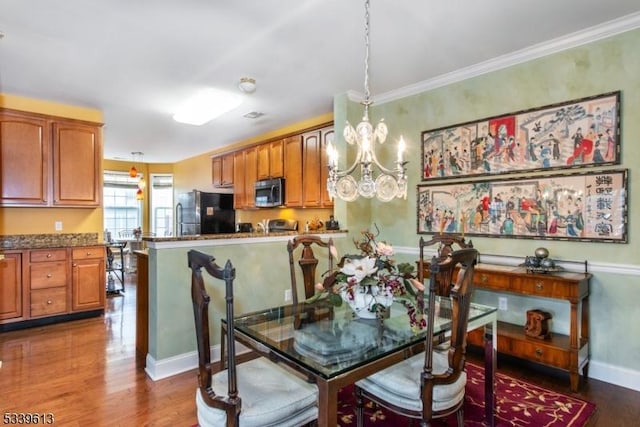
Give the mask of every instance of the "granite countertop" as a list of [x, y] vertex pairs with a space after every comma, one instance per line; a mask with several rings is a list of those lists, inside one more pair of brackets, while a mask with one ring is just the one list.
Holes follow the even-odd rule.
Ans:
[[[98, 237], [98, 233], [57, 233], [55, 234], [36, 234], [14, 235], [0, 235], [0, 250], [23, 250], [36, 249], [59, 248], [82, 246], [103, 245], [106, 243]], [[326, 230], [322, 229], [308, 232], [287, 231], [264, 233], [259, 232], [243, 233], [233, 233], [170, 237], [143, 237], [141, 241], [158, 243], [167, 242], [176, 242], [199, 241], [227, 239], [260, 238], [270, 238], [284, 236], [345, 233], [349, 230]]]
[[305, 235], [326, 234], [345, 233], [349, 231], [345, 229], [341, 230], [328, 230], [323, 229], [308, 232], [288, 231], [282, 231], [265, 233], [259, 232], [231, 233], [215, 234], [182, 236], [158, 237], [143, 237], [141, 240], [151, 242], [172, 242], [193, 241], [206, 240], [229, 239], [252, 238], [268, 237], [287, 236]]
[[98, 239], [98, 233], [57, 233], [55, 234], [34, 234], [12, 235], [0, 235], [0, 249], [9, 250], [43, 249], [50, 248], [56, 248], [99, 245], [104, 243]]

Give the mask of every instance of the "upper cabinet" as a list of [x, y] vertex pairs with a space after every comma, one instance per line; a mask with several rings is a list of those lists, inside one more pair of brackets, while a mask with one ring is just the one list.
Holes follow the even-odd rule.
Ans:
[[102, 201], [102, 181], [101, 164], [102, 152], [101, 129], [99, 124], [88, 123], [48, 116], [6, 110], [0, 112], [0, 206], [49, 206], [72, 207], [99, 207]]
[[257, 147], [258, 153], [257, 176], [257, 180], [284, 177], [283, 152], [283, 140], [281, 139], [258, 145]]
[[333, 139], [334, 131], [332, 126], [305, 133], [302, 135], [303, 153], [302, 167], [304, 172], [303, 177], [303, 207], [332, 207], [333, 203], [328, 194], [326, 187], [327, 173], [328, 173], [326, 147], [328, 141]]
[[48, 122], [44, 119], [19, 115], [11, 113], [0, 112], [0, 204], [5, 205], [40, 205], [44, 206], [48, 204], [50, 176], [49, 170], [51, 137]]
[[302, 149], [302, 138], [299, 134], [284, 139], [283, 147], [284, 153], [284, 166], [285, 188], [285, 205], [290, 208], [303, 207], [303, 184]]
[[[269, 141], [212, 158], [212, 174], [214, 186], [227, 186], [232, 183], [234, 191], [234, 208], [239, 209], [255, 209], [255, 184], [257, 180], [285, 177], [285, 205], [290, 208], [313, 207], [332, 207], [333, 203], [326, 190], [327, 172], [327, 161], [326, 146], [328, 141], [333, 139], [333, 125]], [[223, 177], [230, 172], [230, 178]]]
[[53, 188], [54, 199], [53, 204], [57, 206], [88, 206], [95, 207], [100, 206], [102, 199], [102, 173], [101, 169], [102, 147], [100, 137], [100, 131], [98, 127], [70, 122], [56, 121], [53, 125], [53, 175], [54, 179]]
[[234, 185], [234, 153], [230, 153], [220, 156], [212, 158], [212, 182], [215, 187], [230, 187]]

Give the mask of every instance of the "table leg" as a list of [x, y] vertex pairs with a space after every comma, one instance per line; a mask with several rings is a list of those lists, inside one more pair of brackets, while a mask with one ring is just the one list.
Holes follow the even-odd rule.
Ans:
[[485, 325], [484, 342], [484, 351], [485, 361], [484, 365], [485, 371], [485, 418], [489, 426], [495, 426], [495, 411], [496, 405], [495, 382], [496, 363], [497, 343], [497, 320], [495, 320], [489, 325]]
[[334, 383], [326, 381], [327, 380], [318, 379], [317, 383], [319, 392], [318, 411], [318, 427], [324, 427], [335, 426], [337, 422], [337, 398], [338, 390]]

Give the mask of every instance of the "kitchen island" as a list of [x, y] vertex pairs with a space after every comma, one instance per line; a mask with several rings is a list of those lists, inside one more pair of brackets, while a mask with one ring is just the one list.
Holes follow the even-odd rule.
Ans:
[[[347, 237], [347, 230], [320, 230], [315, 232], [301, 233], [290, 231], [263, 233], [241, 233], [172, 237], [144, 237], [148, 266], [148, 348], [145, 362], [147, 374], [155, 381], [197, 367], [197, 358], [193, 312], [190, 292], [191, 278], [187, 262], [187, 251], [194, 249], [211, 254], [221, 266], [229, 259], [236, 269], [234, 294], [235, 312], [240, 314], [284, 304], [285, 290], [290, 289], [290, 278], [287, 241], [300, 234], [315, 234], [325, 239], [333, 238], [340, 253], [345, 253], [352, 243]], [[223, 288], [207, 281], [207, 289], [212, 298], [210, 317], [212, 336], [212, 356], [214, 360], [219, 357], [220, 336], [215, 332], [225, 312]]]

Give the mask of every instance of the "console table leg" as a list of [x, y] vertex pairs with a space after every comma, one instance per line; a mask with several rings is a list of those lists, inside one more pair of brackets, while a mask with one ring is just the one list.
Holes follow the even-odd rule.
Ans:
[[485, 385], [485, 418], [489, 426], [492, 427], [495, 425], [495, 411], [496, 405], [495, 382], [497, 343], [497, 321], [494, 320], [490, 325], [485, 325], [484, 332], [484, 351]]

